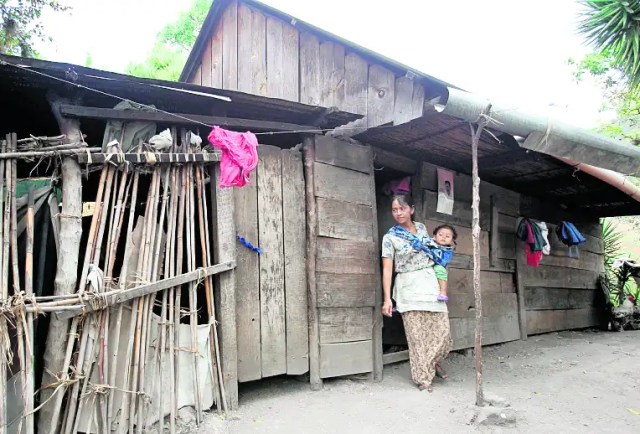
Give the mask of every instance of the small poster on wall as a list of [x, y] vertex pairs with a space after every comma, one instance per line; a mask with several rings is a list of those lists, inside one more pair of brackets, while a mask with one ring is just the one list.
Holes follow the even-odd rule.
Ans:
[[454, 201], [454, 172], [441, 168], [437, 168], [438, 186], [438, 199], [436, 212], [451, 215], [453, 211]]

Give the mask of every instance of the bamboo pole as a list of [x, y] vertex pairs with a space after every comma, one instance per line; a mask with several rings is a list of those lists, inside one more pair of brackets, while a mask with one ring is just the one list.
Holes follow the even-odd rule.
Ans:
[[[126, 235], [125, 251], [123, 255], [123, 261], [119, 281], [119, 289], [123, 291], [127, 283], [127, 270], [133, 242], [132, 238], [135, 218], [135, 206], [137, 198], [138, 185], [139, 181], [139, 172], [135, 171], [131, 188], [129, 207], [128, 221]], [[116, 376], [120, 369], [124, 369], [124, 377], [128, 379], [129, 371], [129, 365], [127, 362], [124, 367], [120, 368], [118, 362], [120, 337], [121, 333], [123, 312], [124, 306], [120, 303], [116, 316], [115, 337], [113, 347], [114, 348], [110, 363], [111, 371], [109, 377], [109, 384], [116, 385]], [[111, 393], [109, 397], [107, 407], [107, 427], [113, 426], [115, 393]], [[121, 406], [118, 413], [123, 418], [124, 412]], [[124, 426], [124, 420], [120, 420], [120, 427]]]
[[478, 163], [478, 146], [481, 135], [488, 122], [491, 106], [489, 105], [479, 120], [475, 128], [470, 124], [472, 143], [472, 229], [473, 255], [473, 281], [475, 305], [475, 343], [474, 347], [475, 355], [476, 379], [476, 406], [483, 406], [485, 405], [483, 388], [482, 365], [482, 330], [483, 326], [482, 307], [481, 275], [480, 230], [480, 181]]
[[[160, 272], [159, 270], [163, 235], [164, 224], [167, 214], [167, 208], [169, 183], [171, 167], [158, 169], [162, 177], [162, 181], [160, 185], [162, 192], [160, 215], [156, 230], [154, 250], [150, 282], [158, 281]], [[162, 368], [163, 354], [165, 350], [165, 344], [163, 340], [163, 334], [166, 310], [166, 290], [162, 292], [162, 303], [160, 319], [158, 327], [157, 341], [155, 347], [155, 353], [154, 357], [158, 364], [158, 381], [152, 384], [154, 393], [158, 390], [160, 411], [159, 418], [160, 426], [164, 420], [163, 407], [163, 395], [160, 390], [162, 379]], [[150, 315], [152, 314], [154, 303], [150, 303]], [[165, 239], [164, 249], [166, 250], [168, 240]], [[152, 300], [160, 294], [154, 294]], [[151, 327], [148, 328], [150, 333]], [[146, 421], [149, 422], [149, 417]]]
[[[217, 328], [213, 284], [211, 276], [207, 276], [205, 280], [205, 287], [210, 328], [211, 363], [213, 367], [212, 378], [214, 386], [215, 400], [218, 411], [222, 410], [226, 411], [227, 401], [226, 403], [224, 388], [224, 381], [220, 367], [219, 345], [217, 333]], [[212, 261], [212, 253], [210, 243], [210, 234], [208, 224], [209, 223], [204, 185], [204, 170], [202, 166], [197, 166], [197, 180], [199, 212], [201, 249], [205, 266], [209, 266]], [[219, 407], [224, 403], [222, 409]]]
[[70, 149], [65, 149], [50, 151], [26, 151], [18, 152], [14, 150], [10, 152], [5, 152], [0, 154], [0, 159], [27, 159], [31, 160], [35, 158], [56, 157], [64, 156], [65, 157], [71, 157], [88, 153], [100, 153], [101, 148], [79, 148], [78, 149], [68, 150]]
[[[149, 199], [150, 204], [150, 215], [144, 215], [150, 224], [145, 251], [144, 266], [144, 280], [150, 282], [154, 280], [153, 273], [153, 264], [154, 260], [153, 255], [156, 243], [160, 243], [160, 240], [156, 237], [157, 225], [158, 227], [157, 215], [161, 182], [161, 167], [156, 167], [153, 172], [152, 181], [153, 190], [152, 195]], [[153, 309], [156, 293], [144, 296], [143, 307], [143, 324], [140, 346], [140, 357], [139, 384], [138, 389], [142, 394], [147, 394], [146, 385], [146, 368], [147, 352], [149, 348], [151, 324], [153, 316]], [[149, 400], [145, 399], [143, 395], [139, 395], [138, 400], [137, 427], [137, 432], [141, 434], [146, 430], [146, 421], [145, 417], [148, 409]]]
[[[26, 434], [32, 434], [35, 432], [34, 414], [34, 397], [35, 391], [33, 362], [34, 364], [34, 353], [33, 349], [34, 341], [34, 318], [33, 313], [27, 313], [26, 316], [27, 327], [26, 332], [26, 358], [25, 362], [26, 380], [26, 400], [25, 404], [26, 418]], [[28, 203], [26, 233], [25, 277], [25, 293], [26, 297], [33, 297], [33, 256], [34, 234], [34, 193], [32, 188], [28, 193]]]
[[[173, 304], [174, 290], [171, 288], [163, 292], [161, 315], [163, 323], [160, 336], [161, 346], [159, 365], [160, 365], [158, 381], [161, 384], [164, 372], [163, 368], [164, 364], [164, 355], [168, 344], [169, 350], [169, 389], [170, 411], [170, 433], [175, 434], [176, 402], [175, 366], [173, 357], [174, 347], [174, 337], [172, 324], [173, 318]], [[170, 170], [171, 174], [169, 212], [169, 216], [167, 228], [167, 240], [165, 252], [164, 271], [165, 278], [173, 277], [174, 267], [173, 263], [175, 248], [175, 235], [177, 207], [177, 195], [175, 194], [177, 190], [176, 168], [172, 166]], [[159, 420], [164, 420], [164, 394], [160, 392], [159, 413]], [[169, 337], [167, 345], [167, 336]]]
[[[87, 389], [95, 357], [96, 347], [95, 343], [98, 326], [101, 322], [100, 315], [90, 315], [86, 318], [85, 327], [83, 327], [78, 361], [76, 368], [83, 381], [74, 383], [72, 387], [68, 405], [66, 411], [65, 434], [75, 433], [79, 429], [80, 415], [83, 410], [86, 399], [77, 400], [81, 389], [83, 395]], [[111, 165], [107, 165], [102, 169], [101, 180], [106, 173], [106, 181], [100, 184], [86, 250], [78, 293], [81, 294], [85, 292], [89, 270], [89, 265], [99, 266], [101, 249], [110, 204], [114, 173], [116, 169]]]
[[[10, 345], [8, 341], [8, 335], [7, 322], [4, 315], [0, 315], [0, 353], [0, 366], [3, 366], [0, 370], [0, 434], [6, 434], [6, 398], [7, 394], [6, 373], [5, 364], [8, 358], [8, 354], [6, 354], [6, 348]], [[5, 222], [7, 222], [6, 215], [4, 212], [5, 174], [5, 162], [3, 159], [0, 163], [0, 209], [3, 218], [0, 224], [0, 292], [3, 301], [8, 298], [7, 282], [8, 275], [5, 271], [4, 241], [6, 237]], [[0, 147], [1, 151], [5, 152], [7, 142], [3, 140]]]

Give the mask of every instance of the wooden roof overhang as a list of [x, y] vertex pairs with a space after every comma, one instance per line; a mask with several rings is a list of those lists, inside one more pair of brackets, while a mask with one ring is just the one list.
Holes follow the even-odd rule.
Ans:
[[[551, 156], [522, 148], [512, 135], [490, 128], [481, 138], [479, 146], [479, 171], [481, 179], [525, 195], [538, 198], [565, 209], [581, 213], [590, 218], [640, 214], [640, 203], [607, 183], [581, 172], [576, 172], [573, 167]], [[405, 124], [370, 129], [353, 137], [358, 140], [376, 147], [402, 155], [413, 161], [426, 161], [462, 173], [471, 174], [471, 135], [469, 122], [439, 112], [426, 103], [424, 116]]]
[[[268, 142], [282, 140], [277, 137], [288, 136], [289, 141], [300, 141], [300, 131], [335, 128], [361, 118], [363, 116], [338, 110], [250, 94], [183, 83], [141, 78], [83, 67], [76, 65], [0, 55], [0, 93], [3, 97], [5, 115], [2, 120], [3, 128], [22, 134], [48, 134], [47, 130], [57, 128], [46, 99], [47, 92], [55, 92], [71, 101], [70, 105], [62, 106], [63, 115], [93, 120], [101, 125], [107, 120], [139, 120], [156, 122], [162, 124], [184, 125], [204, 129], [204, 125], [217, 125], [236, 130], [275, 133], [269, 140], [268, 135], [260, 136]], [[113, 110], [114, 106], [123, 99], [155, 107], [160, 110], [144, 112]]]

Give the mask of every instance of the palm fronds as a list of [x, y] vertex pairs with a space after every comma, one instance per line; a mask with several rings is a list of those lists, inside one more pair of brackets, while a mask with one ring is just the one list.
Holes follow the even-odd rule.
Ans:
[[640, 2], [636, 0], [584, 0], [580, 2], [586, 6], [579, 24], [579, 31], [585, 35], [588, 41], [594, 45], [600, 52], [611, 54], [617, 67], [627, 76], [631, 89], [640, 91]]

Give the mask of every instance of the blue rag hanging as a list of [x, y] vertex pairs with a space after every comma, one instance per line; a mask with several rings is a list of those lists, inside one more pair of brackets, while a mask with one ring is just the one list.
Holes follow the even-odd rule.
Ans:
[[562, 221], [556, 229], [556, 233], [558, 237], [565, 245], [569, 246], [569, 257], [579, 257], [579, 251], [577, 246], [586, 242], [586, 238], [579, 232], [573, 223], [565, 221]]
[[429, 237], [425, 237], [421, 240], [418, 236], [410, 232], [404, 228], [398, 225], [394, 225], [388, 232], [390, 234], [409, 242], [414, 250], [424, 252], [437, 264], [443, 267], [447, 266], [453, 257], [453, 248], [446, 246], [441, 246], [437, 244]]

